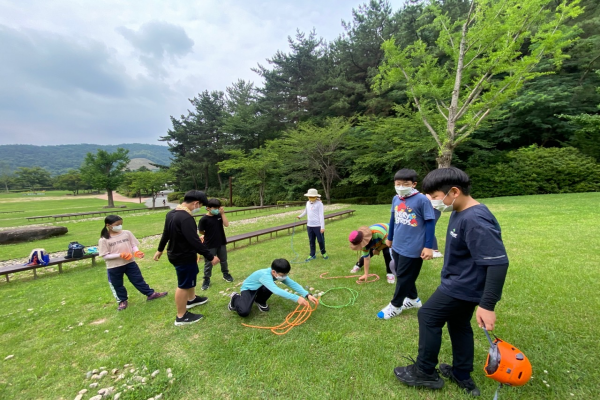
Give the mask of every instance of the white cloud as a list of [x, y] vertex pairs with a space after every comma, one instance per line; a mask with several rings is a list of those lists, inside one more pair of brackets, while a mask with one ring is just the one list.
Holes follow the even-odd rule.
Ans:
[[170, 125], [169, 116], [185, 114], [188, 107], [187, 99], [204, 90], [221, 90], [240, 78], [260, 83], [258, 76], [249, 69], [273, 55], [278, 50], [288, 51], [287, 37], [295, 34], [297, 28], [306, 32], [314, 29], [327, 40], [332, 40], [341, 32], [340, 19], [351, 20], [351, 9], [362, 2], [308, 0], [303, 2], [268, 0], [245, 1], [133, 0], [106, 0], [94, 2], [23, 0], [0, 0], [0, 72], [4, 78], [0, 81], [0, 144], [19, 143], [45, 144], [86, 143], [111, 144], [130, 142], [158, 143], [157, 139], [165, 134]]

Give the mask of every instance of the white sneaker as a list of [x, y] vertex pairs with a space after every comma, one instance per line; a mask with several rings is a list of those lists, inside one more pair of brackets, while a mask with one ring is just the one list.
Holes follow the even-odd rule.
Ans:
[[388, 274], [386, 275], [387, 277], [387, 282], [391, 284], [395, 284], [396, 280], [395, 281], [395, 276], [392, 274]]
[[442, 258], [443, 256], [443, 255], [440, 251], [436, 250], [434, 251], [433, 252], [433, 258]]
[[405, 298], [403, 304], [403, 309], [406, 310], [413, 308], [420, 308], [422, 307], [422, 303], [420, 299], [420, 298], [413, 299], [407, 298]]
[[398, 308], [394, 306], [390, 303], [379, 312], [378, 311], [377, 317], [380, 319], [384, 319], [386, 320], [401, 314], [403, 307]]
[[360, 271], [361, 269], [362, 268], [357, 265], [354, 265], [354, 266], [351, 270], [350, 272], [354, 274]]

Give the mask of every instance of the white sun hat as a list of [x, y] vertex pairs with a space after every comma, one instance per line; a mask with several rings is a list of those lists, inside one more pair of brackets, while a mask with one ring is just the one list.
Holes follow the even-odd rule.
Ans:
[[317, 189], [312, 188], [308, 190], [308, 192], [303, 196], [312, 197], [320, 197], [322, 196], [318, 193]]

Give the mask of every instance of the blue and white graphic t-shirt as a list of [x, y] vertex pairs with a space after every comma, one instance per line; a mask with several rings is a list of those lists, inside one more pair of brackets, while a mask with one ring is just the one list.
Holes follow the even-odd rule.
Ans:
[[425, 220], [435, 220], [434, 210], [429, 199], [424, 195], [419, 192], [409, 197], [403, 198], [396, 196], [393, 198], [391, 211], [392, 215], [393, 225], [392, 250], [403, 256], [411, 258], [419, 258], [425, 245]]

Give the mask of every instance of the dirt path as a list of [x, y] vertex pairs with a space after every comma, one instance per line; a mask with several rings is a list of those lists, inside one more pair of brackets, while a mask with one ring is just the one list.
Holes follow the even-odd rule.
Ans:
[[[139, 198], [131, 198], [123, 196], [115, 192], [113, 192], [113, 200], [116, 201], [126, 202], [137, 203], [139, 204]], [[108, 197], [106, 193], [102, 195], [95, 196], [96, 198], [106, 200], [108, 201]], [[142, 197], [142, 203], [143, 203], [150, 198], [148, 198]]]

